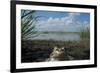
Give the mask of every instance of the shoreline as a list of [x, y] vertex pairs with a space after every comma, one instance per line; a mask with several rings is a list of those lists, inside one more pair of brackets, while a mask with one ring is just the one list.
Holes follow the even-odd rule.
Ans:
[[22, 39], [21, 43], [22, 41], [22, 49], [21, 47], [22, 53], [22, 60], [21, 60], [23, 63], [28, 62], [44, 62], [45, 60], [45, 59], [49, 58], [50, 54], [53, 50], [54, 47], [56, 46], [60, 47], [64, 47], [66, 50], [66, 54], [74, 57], [74, 60], [83, 60], [91, 58], [90, 57], [90, 40], [86, 40], [76, 41], [56, 41], [48, 40], [50, 41], [44, 40], [25, 40], [23, 41]]

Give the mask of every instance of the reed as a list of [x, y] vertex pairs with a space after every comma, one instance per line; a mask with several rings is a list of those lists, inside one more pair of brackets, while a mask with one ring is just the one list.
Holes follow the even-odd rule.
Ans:
[[81, 29], [79, 33], [80, 37], [82, 40], [85, 39], [90, 39], [90, 30], [87, 26], [87, 28]]
[[21, 13], [21, 34], [22, 40], [26, 39], [37, 36], [38, 35], [36, 29], [36, 24], [38, 20], [38, 17], [34, 15], [35, 11], [33, 10], [29, 11], [31, 10], [27, 11], [29, 10], [22, 10]]

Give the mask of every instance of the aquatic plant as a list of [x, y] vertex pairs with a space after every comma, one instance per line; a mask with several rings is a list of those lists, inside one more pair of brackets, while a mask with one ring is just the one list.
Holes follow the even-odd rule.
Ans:
[[32, 38], [38, 35], [35, 27], [36, 27], [36, 23], [38, 19], [39, 18], [34, 15], [35, 11], [31, 10], [32, 11], [28, 10], [21, 10], [21, 36], [22, 40], [25, 39], [25, 40], [32, 37]]
[[90, 30], [87, 26], [87, 28], [84, 28], [80, 30], [79, 34], [81, 39], [89, 39], [90, 37]]

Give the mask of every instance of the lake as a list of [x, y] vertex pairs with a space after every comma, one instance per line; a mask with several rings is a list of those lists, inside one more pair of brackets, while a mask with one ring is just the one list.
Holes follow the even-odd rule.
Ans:
[[29, 39], [33, 40], [49, 40], [62, 41], [76, 41], [80, 40], [80, 37], [78, 33], [43, 33], [39, 34], [37, 37], [31, 38]]

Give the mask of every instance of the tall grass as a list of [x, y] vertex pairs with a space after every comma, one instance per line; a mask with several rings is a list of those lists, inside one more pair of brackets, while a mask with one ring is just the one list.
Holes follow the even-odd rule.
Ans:
[[81, 29], [79, 33], [81, 39], [89, 39], [90, 37], [90, 30], [87, 26], [87, 28]]
[[34, 15], [35, 11], [31, 10], [32, 11], [28, 10], [21, 10], [21, 35], [22, 39], [28, 39], [28, 38], [37, 36], [37, 32], [35, 28], [36, 26], [37, 18], [39, 18]]

